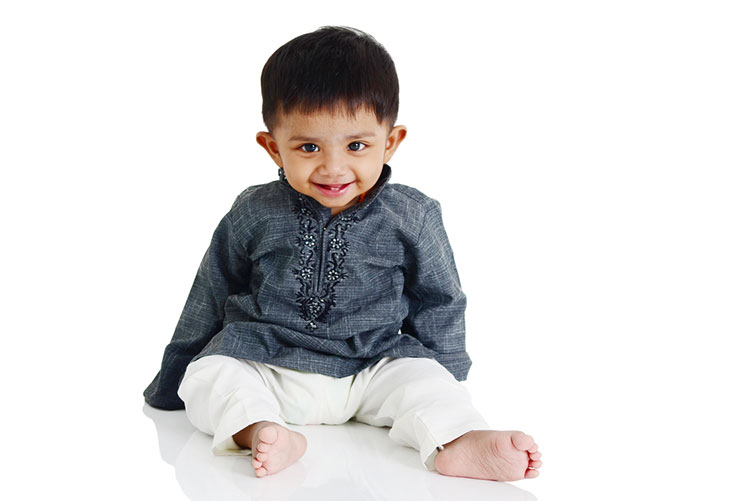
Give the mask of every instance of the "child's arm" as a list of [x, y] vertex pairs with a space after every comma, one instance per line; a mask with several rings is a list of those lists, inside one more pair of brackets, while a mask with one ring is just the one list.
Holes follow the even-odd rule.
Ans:
[[224, 307], [226, 300], [230, 295], [248, 290], [249, 268], [246, 250], [237, 239], [229, 213], [222, 220], [215, 231], [210, 245], [201, 263], [186, 303], [171, 341], [165, 349], [160, 372], [144, 393], [147, 403], [155, 407], [166, 409], [184, 409], [184, 404], [177, 394], [179, 384], [188, 364], [206, 346], [213, 336], [222, 329], [224, 317]]
[[423, 345], [436, 353], [436, 360], [446, 367], [459, 380], [464, 380], [468, 372], [471, 362], [465, 349], [465, 331], [464, 316], [466, 299], [461, 287], [452, 251], [443, 225], [439, 203], [430, 199], [419, 241], [413, 250], [415, 263], [410, 267], [405, 287], [405, 294], [409, 301], [409, 313], [401, 328], [402, 333], [416, 337]]

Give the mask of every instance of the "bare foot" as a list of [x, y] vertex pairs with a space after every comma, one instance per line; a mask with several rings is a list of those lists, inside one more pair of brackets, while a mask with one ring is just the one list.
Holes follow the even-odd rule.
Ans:
[[252, 463], [257, 478], [276, 473], [296, 462], [306, 452], [307, 442], [303, 434], [295, 432], [273, 422], [261, 421], [244, 429], [233, 436], [236, 443], [242, 447], [251, 448], [253, 455]]
[[482, 430], [468, 432], [445, 446], [435, 457], [435, 467], [438, 472], [444, 475], [503, 481], [511, 481], [536, 477], [540, 474], [537, 469], [542, 465], [540, 452], [532, 437], [520, 431], [497, 431]]

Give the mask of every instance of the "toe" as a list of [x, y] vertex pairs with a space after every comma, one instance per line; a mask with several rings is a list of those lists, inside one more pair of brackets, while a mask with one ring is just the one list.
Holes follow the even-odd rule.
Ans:
[[256, 477], [263, 477], [267, 475], [267, 472], [265, 468], [264, 467], [260, 467], [255, 470], [255, 473]]
[[256, 460], [262, 462], [267, 460], [268, 456], [266, 453], [258, 453], [254, 455], [254, 456]]
[[526, 471], [525, 478], [529, 479], [531, 478], [535, 478], [539, 476], [539, 471], [535, 469], [530, 469]]
[[278, 431], [275, 426], [267, 426], [258, 431], [258, 438], [261, 442], [265, 442], [267, 444], [271, 444], [275, 443], [278, 438]]
[[542, 455], [540, 452], [529, 453], [529, 458], [532, 460], [537, 460], [541, 459]]
[[260, 442], [256, 447], [257, 452], [268, 452], [270, 449], [270, 444], [268, 444], [264, 442]]
[[520, 450], [527, 451], [531, 448], [536, 445], [532, 437], [522, 432], [518, 431], [511, 434], [511, 439], [513, 444], [516, 448]]
[[534, 460], [536, 461], [530, 461], [529, 464], [529, 468], [539, 469], [542, 465], [542, 461]]
[[262, 462], [255, 459], [254, 460], [253, 458], [252, 463], [253, 468], [257, 469], [261, 467], [263, 464]]

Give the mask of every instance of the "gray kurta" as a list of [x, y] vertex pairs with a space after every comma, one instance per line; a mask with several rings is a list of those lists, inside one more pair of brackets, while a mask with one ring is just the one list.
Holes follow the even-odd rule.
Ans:
[[208, 355], [218, 354], [338, 377], [351, 376], [385, 357], [423, 357], [436, 359], [459, 380], [465, 379], [471, 363], [465, 348], [464, 312], [466, 303], [442, 220], [438, 202], [407, 186], [388, 183], [391, 171], [386, 164], [377, 184], [360, 203], [332, 217], [330, 209], [295, 191], [281, 174], [281, 180], [245, 189], [219, 224], [202, 261], [171, 342], [166, 347], [160, 371], [144, 393], [147, 402], [156, 408], [177, 409], [185, 407], [176, 392], [189, 361]]

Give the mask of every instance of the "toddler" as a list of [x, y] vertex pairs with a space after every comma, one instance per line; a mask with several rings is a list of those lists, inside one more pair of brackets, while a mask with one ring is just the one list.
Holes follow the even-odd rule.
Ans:
[[389, 161], [406, 135], [406, 128], [395, 124], [399, 101], [399, 85], [393, 61], [383, 47], [369, 35], [350, 28], [327, 27], [291, 40], [272, 55], [262, 70], [263, 118], [268, 130], [255, 137], [279, 168], [279, 180], [244, 190], [220, 222], [201, 264], [172, 339], [165, 349], [161, 369], [144, 394], [149, 405], [165, 409], [186, 409], [187, 417], [198, 429], [213, 436], [214, 454], [250, 454], [256, 477], [274, 474], [298, 460], [306, 451], [306, 438], [285, 424], [338, 424], [353, 419], [375, 426], [387, 426], [392, 440], [418, 450], [425, 466], [446, 475], [508, 481], [537, 477], [541, 454], [533, 438], [519, 431], [492, 431], [472, 405], [467, 391], [458, 381], [465, 379], [471, 363], [465, 348], [464, 316], [465, 302], [438, 203], [411, 187], [390, 183]]

